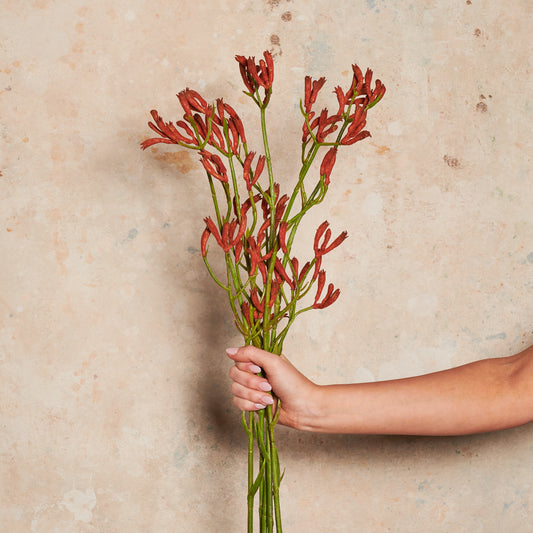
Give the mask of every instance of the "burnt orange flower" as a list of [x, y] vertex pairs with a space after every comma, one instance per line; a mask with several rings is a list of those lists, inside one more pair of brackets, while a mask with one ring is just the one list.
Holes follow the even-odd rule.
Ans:
[[239, 64], [241, 76], [248, 90], [250, 95], [254, 95], [261, 86], [266, 92], [261, 104], [266, 105], [269, 101], [272, 88], [274, 76], [274, 67], [272, 55], [268, 50], [263, 53], [264, 58], [257, 63], [255, 61], [255, 57], [247, 57], [236, 54], [235, 58]]
[[[247, 220], [245, 212], [242, 211], [240, 222], [236, 219], [234, 219], [230, 222], [225, 222], [222, 226], [221, 231], [219, 231], [216, 225], [210, 217], [203, 218], [206, 224], [207, 229], [215, 238], [217, 242], [226, 254], [239, 243], [243, 237], [246, 229]], [[205, 238], [204, 248], [206, 246], [208, 235]]]
[[201, 236], [201, 252], [203, 257], [206, 257], [207, 253], [207, 243], [209, 238], [211, 234], [211, 230], [207, 226]]
[[281, 250], [282, 250], [284, 254], [288, 254], [288, 251], [286, 243], [286, 233], [288, 228], [288, 224], [285, 220], [279, 224], [278, 238], [279, 240], [279, 246]]
[[368, 100], [366, 107], [367, 109], [378, 103], [385, 93], [386, 89], [385, 87], [379, 79], [376, 80], [374, 89], [371, 88], [371, 85], [373, 73], [371, 69], [367, 69], [365, 75], [364, 82], [362, 90], [367, 96]]
[[370, 136], [370, 132], [362, 130], [366, 124], [366, 118], [367, 112], [365, 107], [358, 106], [354, 112], [350, 117], [351, 122], [347, 130], [346, 135], [342, 138], [341, 143], [343, 145], [350, 145], [363, 139]]
[[320, 79], [316, 80], [312, 80], [311, 76], [305, 76], [305, 83], [304, 106], [306, 113], [310, 113], [313, 105], [316, 101], [319, 92], [325, 83], [326, 79], [325, 77], [321, 77]]
[[[181, 121], [177, 122], [175, 126], [172, 122], [165, 122], [155, 109], [150, 112], [154, 122], [148, 122], [148, 126], [161, 137], [147, 139], [141, 143], [142, 150], [157, 143], [194, 145], [198, 146], [198, 142], [192, 130], [185, 122]], [[178, 127], [182, 129], [185, 133], [179, 132]]]
[[200, 150], [201, 158], [201, 162], [205, 169], [209, 174], [217, 179], [222, 182], [227, 183], [228, 181], [227, 171], [220, 157], [205, 150]]
[[346, 231], [343, 231], [330, 245], [329, 242], [331, 235], [331, 230], [328, 228], [329, 224], [326, 220], [319, 227], [315, 235], [314, 243], [314, 247], [315, 257], [320, 257], [328, 253], [341, 244], [348, 236]]
[[[335, 115], [329, 116], [327, 109], [323, 109], [318, 117], [314, 118], [310, 123], [310, 129], [319, 143], [324, 142], [327, 136], [338, 129], [336, 123], [342, 120], [342, 115]], [[303, 131], [302, 142], [306, 143], [310, 132], [306, 122], [304, 122]]]
[[245, 159], [243, 166], [243, 177], [246, 183], [247, 190], [250, 191], [255, 183], [257, 182], [263, 170], [266, 160], [264, 155], [259, 156], [257, 163], [255, 172], [251, 172], [251, 165], [256, 153], [252, 151], [253, 152], [249, 152]]
[[324, 183], [327, 187], [330, 182], [330, 176], [334, 165], [336, 160], [337, 152], [337, 147], [331, 147], [328, 151], [324, 157], [320, 169], [320, 175], [325, 177], [324, 179]]
[[320, 270], [318, 277], [318, 281], [317, 290], [313, 306], [314, 309], [322, 309], [331, 305], [335, 302], [340, 294], [340, 289], [334, 289], [334, 286], [331, 282], [328, 286], [328, 291], [321, 302], [320, 299], [324, 285], [325, 285], [326, 274], [324, 270]]
[[279, 275], [281, 279], [288, 283], [292, 290], [295, 288], [295, 284], [293, 279], [291, 279], [282, 264], [281, 260], [278, 258], [276, 258], [275, 265], [275, 272]]

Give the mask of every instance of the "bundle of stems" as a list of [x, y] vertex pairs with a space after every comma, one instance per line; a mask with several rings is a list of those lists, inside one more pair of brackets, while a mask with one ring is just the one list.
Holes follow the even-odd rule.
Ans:
[[[266, 50], [258, 62], [252, 57], [236, 56], [246, 93], [259, 108], [263, 153], [259, 155], [248, 148], [244, 126], [235, 109], [220, 98], [210, 105], [198, 92], [187, 88], [177, 95], [184, 112], [183, 119], [176, 122], [165, 122], [155, 110], [151, 111], [152, 121], [147, 124], [158, 136], [144, 141], [141, 146], [145, 149], [157, 143], [173, 144], [196, 151], [205, 170], [214, 208], [215, 218], [207, 217], [201, 239], [201, 253], [209, 274], [227, 294], [237, 328], [243, 336], [244, 342], [281, 355], [284, 341], [297, 316], [312, 309], [322, 309], [334, 303], [341, 292], [330, 283], [324, 295], [326, 274], [322, 266], [323, 257], [343, 242], [347, 236], [345, 230], [333, 240], [328, 221], [321, 223], [315, 233], [312, 253], [304, 265], [291, 251], [302, 218], [311, 208], [324, 200], [339, 147], [353, 144], [371, 135], [365, 128], [367, 111], [379, 102], [385, 93], [385, 86], [377, 79], [372, 87], [372, 71], [368, 69], [364, 75], [357, 65], [352, 65], [353, 75], [349, 88], [334, 87], [339, 110], [331, 115], [326, 108], [317, 113], [312, 109], [326, 80], [305, 76], [305, 95], [299, 106], [303, 117], [300, 172], [291, 193], [282, 195], [275, 179], [267, 132], [266, 113], [272, 94], [274, 67], [272, 55]], [[248, 436], [248, 474], [247, 515], [248, 533], [253, 532], [256, 496], [259, 501], [258, 525], [261, 533], [282, 531], [279, 490], [282, 477], [274, 433], [280, 406], [277, 400], [277, 411], [270, 405], [259, 411], [242, 413], [242, 424]], [[208, 260], [208, 243], [212, 236], [224, 254], [225, 274], [218, 274]], [[320, 154], [321, 160], [318, 175], [309, 186], [307, 178]]]

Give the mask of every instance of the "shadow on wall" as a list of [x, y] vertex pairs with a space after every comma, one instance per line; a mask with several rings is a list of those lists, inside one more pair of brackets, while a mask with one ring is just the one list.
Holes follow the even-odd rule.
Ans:
[[230, 363], [225, 354], [227, 339], [235, 336], [236, 332], [226, 294], [213, 283], [211, 279], [207, 279], [206, 284], [213, 285], [205, 290], [202, 295], [206, 315], [202, 320], [202, 330], [198, 332], [202, 336], [204, 349], [201, 378], [198, 383], [202, 411], [207, 418], [207, 429], [216, 443], [235, 446], [236, 441], [244, 441], [244, 432], [240, 422], [240, 413], [233, 405], [231, 398], [229, 373]]

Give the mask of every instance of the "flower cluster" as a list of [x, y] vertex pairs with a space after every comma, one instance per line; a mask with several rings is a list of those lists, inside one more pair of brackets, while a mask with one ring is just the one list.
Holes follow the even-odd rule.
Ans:
[[[272, 350], [280, 346], [290, 326], [298, 314], [311, 308], [322, 309], [334, 303], [341, 292], [330, 283], [323, 296], [327, 273], [322, 268], [323, 257], [342, 243], [348, 235], [345, 231], [332, 241], [328, 222], [323, 222], [316, 231], [312, 256], [304, 265], [291, 252], [292, 242], [303, 215], [312, 207], [322, 201], [329, 186], [339, 147], [353, 144], [371, 135], [365, 128], [368, 110], [382, 98], [386, 88], [378, 79], [372, 87], [372, 70], [367, 70], [364, 76], [358, 65], [352, 65], [353, 75], [349, 88], [334, 87], [339, 109], [331, 115], [326, 108], [317, 113], [314, 109], [318, 96], [326, 81], [323, 77], [315, 80], [306, 75], [301, 111], [304, 118], [302, 140], [302, 169], [292, 195], [280, 194], [280, 187], [274, 180], [267, 140], [263, 146], [264, 155], [248, 149], [243, 123], [234, 108], [219, 98], [211, 105], [197, 92], [188, 88], [178, 93], [177, 97], [184, 113], [182, 119], [174, 123], [164, 121], [155, 110], [151, 112], [152, 120], [148, 126], [159, 135], [142, 142], [143, 150], [157, 143], [174, 144], [197, 151], [211, 187], [217, 220], [209, 216], [204, 219], [206, 226], [201, 238], [201, 253], [212, 276], [228, 293], [237, 325], [247, 341], [264, 344], [267, 336]], [[264, 113], [270, 99], [274, 77], [274, 66], [271, 54], [267, 50], [258, 62], [252, 57], [236, 56], [246, 93]], [[227, 283], [216, 276], [207, 260], [209, 240], [211, 236], [226, 255]], [[325, 148], [315, 185], [310, 193], [306, 190], [305, 179], [317, 155]], [[314, 288], [312, 304], [297, 310], [297, 304]], [[269, 183], [260, 183], [266, 166]], [[281, 333], [277, 329], [281, 319], [287, 319]], [[217, 193], [214, 182], [220, 182], [222, 197]]]
[[[219, 98], [210, 104], [197, 92], [188, 88], [176, 94], [184, 114], [177, 122], [167, 122], [153, 109], [148, 126], [157, 134], [140, 145], [145, 149], [159, 143], [170, 144], [196, 151], [207, 177], [215, 214], [204, 218], [205, 226], [200, 242], [201, 255], [212, 278], [227, 294], [236, 325], [246, 342], [280, 355], [285, 337], [297, 316], [310, 309], [323, 309], [333, 304], [341, 292], [331, 282], [326, 286], [326, 273], [323, 267], [324, 256], [340, 246], [347, 237], [346, 230], [334, 237], [326, 220], [316, 228], [312, 250], [304, 263], [291, 250], [302, 218], [325, 198], [340, 147], [351, 145], [370, 136], [366, 128], [367, 113], [384, 95], [386, 89], [378, 79], [372, 85], [372, 70], [367, 70], [364, 76], [357, 65], [352, 65], [353, 75], [349, 88], [334, 87], [338, 108], [333, 115], [325, 108], [318, 112], [314, 108], [326, 80], [305, 77], [304, 98], [299, 104], [303, 118], [301, 166], [293, 191], [283, 195], [275, 177], [269, 147], [265, 112], [271, 98], [274, 78], [274, 61], [268, 50], [258, 62], [252, 57], [236, 56], [246, 93], [260, 110], [263, 145], [261, 151], [249, 149], [243, 123], [234, 108]], [[269, 405], [264, 412], [252, 413], [242, 422], [249, 438], [248, 469], [248, 532], [253, 530], [254, 494], [260, 494], [259, 512], [261, 532], [273, 531], [274, 514], [277, 531], [281, 531], [279, 496], [280, 471], [273, 431], [277, 419]], [[221, 250], [225, 265], [225, 276], [216, 273], [208, 258], [212, 242]], [[259, 469], [254, 475], [253, 454], [254, 442], [259, 450]]]
[[[198, 151], [201, 163], [211, 183], [217, 222], [210, 217], [204, 219], [206, 226], [201, 238], [201, 252], [210, 272], [215, 275], [207, 262], [209, 237], [213, 237], [226, 256], [228, 271], [228, 283], [217, 282], [228, 291], [238, 327], [249, 342], [265, 333], [264, 321], [273, 332], [282, 318], [287, 318], [287, 324], [279, 339], [280, 343], [297, 314], [296, 305], [316, 285], [313, 303], [306, 308], [322, 309], [334, 303], [341, 292], [330, 283], [323, 297], [326, 275], [322, 267], [322, 258], [342, 243], [348, 234], [344, 231], [330, 243], [331, 235], [328, 222], [323, 222], [316, 231], [313, 257], [300, 268], [300, 262], [290, 251], [296, 230], [304, 213], [322, 200], [327, 190], [339, 147], [352, 144], [370, 135], [365, 128], [367, 111], [382, 98], [386, 88], [378, 79], [372, 88], [372, 70], [367, 70], [364, 77], [358, 65], [352, 65], [353, 77], [349, 88], [334, 87], [339, 107], [334, 115], [323, 109], [318, 113], [313, 110], [320, 92], [326, 81], [324, 77], [314, 81], [309, 75], [305, 77], [304, 97], [301, 108], [304, 119], [302, 140], [303, 164], [299, 180], [291, 196], [279, 194], [279, 186], [273, 179], [267, 145], [264, 156], [248, 150], [243, 123], [234, 108], [219, 98], [211, 105], [197, 92], [188, 88], [176, 95], [184, 112], [182, 120], [173, 123], [164, 121], [155, 110], [151, 112], [153, 121], [148, 126], [159, 135], [141, 143], [144, 149], [157, 143], [175, 144]], [[271, 98], [275, 64], [268, 50], [258, 62], [252, 57], [236, 56], [247, 93], [263, 111]], [[328, 147], [321, 161], [318, 181], [310, 196], [305, 192], [304, 179], [321, 147]], [[224, 200], [220, 203], [212, 183], [214, 179], [222, 183]], [[268, 166], [269, 183], [263, 187], [258, 180]], [[299, 213], [291, 214], [298, 196], [302, 198]], [[221, 211], [225, 199], [226, 212]]]

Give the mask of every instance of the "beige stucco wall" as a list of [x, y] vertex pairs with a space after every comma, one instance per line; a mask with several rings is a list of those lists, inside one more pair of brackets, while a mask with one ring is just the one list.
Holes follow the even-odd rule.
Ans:
[[[531, 170], [531, 2], [352, 0], [314, 2], [310, 0], [114, 1], [0, 1], [0, 530], [11, 533], [52, 532], [152, 533], [245, 531], [245, 438], [230, 396], [224, 347], [239, 343], [224, 296], [207, 277], [198, 249], [203, 217], [210, 213], [209, 195], [195, 155], [162, 146], [141, 153], [139, 143], [148, 136], [148, 111], [155, 107], [166, 117], [179, 118], [174, 94], [185, 87], [198, 88], [209, 100], [221, 95], [236, 106], [251, 132], [257, 126], [254, 108], [243, 98], [234, 54], [259, 55], [266, 48], [275, 52], [276, 86], [269, 122], [276, 172], [285, 188], [295, 181], [301, 120], [297, 109], [305, 73], [329, 78], [328, 92], [348, 79], [351, 62], [371, 67], [389, 88], [384, 101], [368, 116], [373, 138], [340, 153], [329, 196], [312, 223], [327, 217], [335, 230], [347, 229], [351, 238], [327, 259], [328, 277], [344, 291], [335, 307], [301, 317], [284, 348], [298, 368], [320, 383], [393, 378], [440, 369], [485, 357], [511, 354], [533, 342], [533, 192]], [[531, 532], [533, 427], [527, 426], [504, 432], [460, 438], [355, 437], [305, 434], [279, 428], [278, 444], [286, 475], [281, 488], [286, 532], [521, 533]]]

